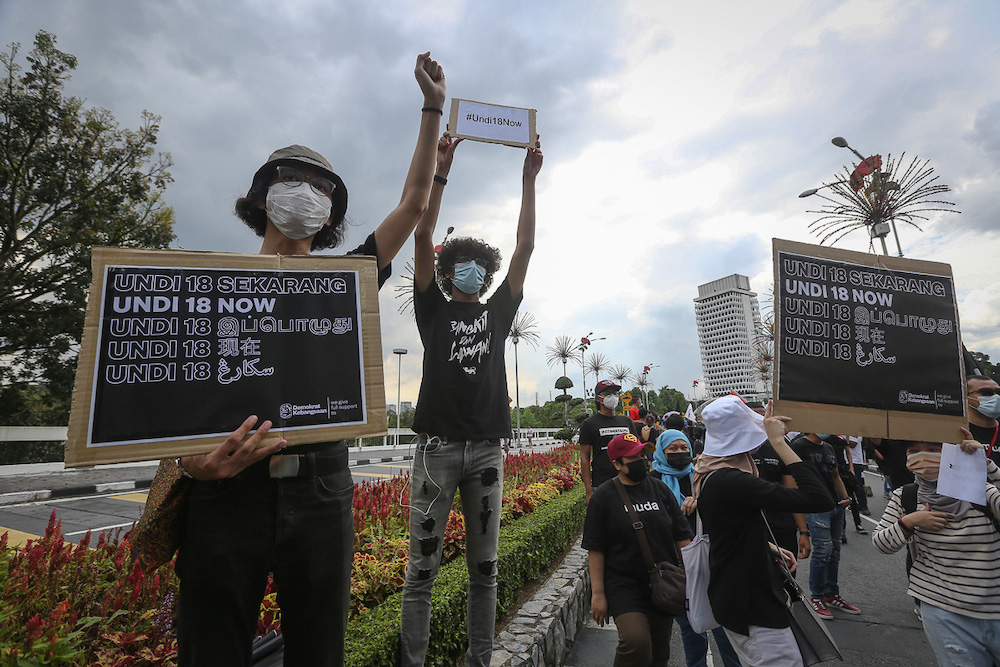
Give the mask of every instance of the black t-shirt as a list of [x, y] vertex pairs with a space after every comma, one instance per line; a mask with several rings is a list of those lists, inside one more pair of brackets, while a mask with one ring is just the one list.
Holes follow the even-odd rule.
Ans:
[[632, 433], [636, 435], [634, 422], [629, 417], [622, 415], [608, 416], [598, 413], [588, 418], [581, 424], [579, 434], [579, 445], [592, 446], [591, 469], [591, 476], [592, 488], [596, 489], [601, 484], [618, 474], [607, 455], [607, 447], [609, 443], [616, 435], [624, 433]]
[[[365, 242], [353, 250], [347, 252], [346, 255], [359, 255], [372, 256], [379, 260], [379, 255], [374, 232], [366, 238]], [[341, 443], [342, 441], [331, 441], [329, 442], [313, 443], [305, 445], [294, 446], [290, 446], [286, 449], [286, 453], [301, 453], [309, 451], [316, 451], [324, 447]], [[378, 287], [381, 288], [384, 284], [392, 275], [391, 262], [383, 268], [378, 269], [377, 276]], [[261, 467], [266, 467], [270, 459], [265, 459], [255, 464]]]
[[832, 446], [825, 442], [817, 445], [802, 435], [793, 440], [790, 446], [803, 462], [810, 463], [818, 473], [831, 497], [837, 500], [843, 496], [837, 491], [832, 475], [839, 475], [836, 455]]
[[[783, 477], [788, 474], [787, 469], [774, 450], [770, 442], [765, 440], [762, 446], [751, 455], [757, 465], [759, 478], [779, 485], [783, 485]], [[765, 509], [767, 519], [775, 533], [797, 529], [792, 513], [774, 509]]]
[[[604, 574], [606, 595], [610, 614], [614, 616], [629, 612], [654, 613], [646, 565], [631, 520], [614, 483], [607, 483], [596, 489], [587, 507], [582, 544], [584, 549], [602, 552], [605, 558]], [[624, 486], [644, 529], [655, 562], [679, 563], [675, 542], [693, 538], [693, 534], [672, 493], [662, 482], [648, 477], [636, 486]]]
[[414, 308], [418, 330], [424, 347], [423, 374], [412, 429], [418, 433], [474, 440], [509, 438], [511, 434], [504, 352], [505, 342], [522, 295], [513, 296], [506, 278], [485, 304], [458, 302], [446, 299], [436, 284], [431, 284], [424, 293], [414, 288]]
[[876, 456], [877, 464], [884, 474], [889, 477], [890, 486], [894, 489], [914, 481], [913, 473], [906, 468], [906, 445], [905, 441], [882, 439], [880, 443], [875, 446], [875, 451], [882, 456], [881, 460]]
[[988, 427], [983, 427], [970, 423], [968, 428], [972, 434], [974, 439], [981, 443], [993, 447], [989, 457], [1000, 466], [1000, 431], [1000, 426]]

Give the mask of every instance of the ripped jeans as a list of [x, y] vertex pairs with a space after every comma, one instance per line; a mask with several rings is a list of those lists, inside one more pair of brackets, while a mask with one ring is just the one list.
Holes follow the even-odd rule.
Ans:
[[921, 602], [922, 622], [929, 642], [940, 665], [962, 667], [989, 667], [1000, 662], [1000, 619], [981, 619], [965, 616], [935, 606], [927, 602]]
[[427, 442], [422, 435], [413, 461], [410, 500], [410, 550], [403, 591], [401, 618], [400, 664], [404, 667], [423, 665], [430, 636], [431, 590], [441, 562], [442, 548], [450, 510], [456, 489], [460, 492], [465, 521], [466, 558], [469, 574], [467, 620], [469, 643], [466, 659], [467, 667], [487, 667], [491, 658], [497, 599], [496, 568], [503, 482], [503, 451], [498, 440], [482, 441], [448, 440]]

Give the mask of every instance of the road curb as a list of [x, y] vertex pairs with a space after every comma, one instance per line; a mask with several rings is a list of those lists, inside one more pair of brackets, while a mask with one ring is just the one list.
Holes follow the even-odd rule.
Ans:
[[[5, 506], [23, 503], [91, 495], [110, 492], [146, 489], [150, 487], [152, 479], [143, 479], [132, 481], [122, 481], [97, 484], [87, 484], [61, 488], [18, 492], [12, 492], [0, 494], [0, 506]], [[397, 456], [355, 460], [348, 463], [350, 467], [379, 463], [404, 461], [413, 459], [412, 455]]]

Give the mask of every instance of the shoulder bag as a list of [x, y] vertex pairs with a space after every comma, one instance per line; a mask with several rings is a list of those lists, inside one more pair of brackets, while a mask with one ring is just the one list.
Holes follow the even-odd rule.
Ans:
[[[696, 511], [696, 535], [688, 545], [681, 548], [681, 555], [683, 560], [686, 578], [687, 617], [694, 632], [701, 634], [720, 626], [715, 618], [708, 596], [708, 587], [710, 580], [709, 558], [710, 550], [710, 536], [704, 533], [700, 512]], [[705, 484], [715, 471], [711, 471], [701, 482], [701, 487], [704, 491]]]
[[[843, 661], [843, 657], [831, 635], [809, 601], [805, 599], [802, 589], [790, 572], [783, 560], [779, 558], [778, 562], [784, 577], [783, 587], [788, 597], [787, 611], [791, 629], [800, 652], [803, 662], [806, 667], [830, 660], [838, 660]], [[761, 515], [771, 537], [772, 543], [778, 545], [770, 527], [763, 510], [761, 510]]]
[[628, 512], [644, 558], [649, 576], [653, 604], [656, 609], [672, 616], [680, 616], [685, 614], [685, 574], [682, 567], [666, 561], [655, 563], [641, 522], [621, 481], [616, 477], [613, 481]]
[[150, 571], [169, 561], [179, 547], [184, 531], [184, 511], [193, 480], [182, 475], [178, 467], [173, 459], [162, 459], [150, 487], [144, 509], [138, 522], [128, 537], [133, 557], [137, 560], [144, 571]]

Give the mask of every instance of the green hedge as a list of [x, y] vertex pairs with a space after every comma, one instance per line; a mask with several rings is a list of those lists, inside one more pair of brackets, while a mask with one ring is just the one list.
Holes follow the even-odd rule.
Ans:
[[[525, 583], [534, 579], [558, 556], [565, 551], [582, 524], [587, 509], [583, 484], [579, 484], [501, 530], [498, 549], [498, 615], [505, 613], [516, 600]], [[468, 577], [464, 556], [440, 568], [432, 595], [430, 641], [425, 666], [442, 666], [455, 665], [466, 646], [466, 608]], [[348, 625], [346, 647], [346, 664], [350, 667], [391, 667], [398, 664], [398, 652], [400, 613], [402, 592], [390, 597], [376, 608], [364, 613]]]
[[62, 441], [16, 441], [0, 443], [0, 465], [21, 464], [64, 461], [64, 446]]

